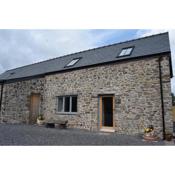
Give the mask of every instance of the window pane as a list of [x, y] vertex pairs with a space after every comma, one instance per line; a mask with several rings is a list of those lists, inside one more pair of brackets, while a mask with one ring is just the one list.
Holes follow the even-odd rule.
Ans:
[[72, 108], [71, 112], [77, 112], [77, 97], [76, 96], [72, 96], [72, 107], [70, 108]]
[[70, 112], [70, 97], [65, 97], [65, 108], [64, 112]]
[[133, 48], [128, 48], [125, 53], [125, 55], [129, 55], [131, 53], [132, 49]]
[[125, 55], [126, 49], [123, 49], [119, 55], [120, 56], [121, 56]]
[[63, 97], [58, 97], [58, 112], [62, 112], [63, 110]]
[[119, 56], [123, 56], [130, 55], [132, 50], [133, 50], [133, 47], [128, 48], [122, 49], [121, 54], [120, 52]]

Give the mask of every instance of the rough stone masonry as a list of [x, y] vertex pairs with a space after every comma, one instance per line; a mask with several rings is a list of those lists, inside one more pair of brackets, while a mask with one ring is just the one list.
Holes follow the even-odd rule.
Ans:
[[[30, 95], [33, 93], [40, 93], [41, 95], [40, 113], [43, 114], [45, 119], [52, 119], [63, 118], [68, 120], [68, 127], [81, 128], [92, 130], [99, 130], [99, 94], [113, 94], [115, 103], [114, 114], [114, 126], [116, 133], [132, 135], [137, 134], [143, 134], [145, 127], [151, 124], [155, 127], [155, 131], [162, 139], [162, 132], [163, 128], [162, 123], [162, 114], [160, 90], [159, 65], [158, 62], [159, 56], [149, 58], [141, 58], [138, 60], [131, 60], [120, 62], [81, 69], [49, 75], [44, 76], [46, 77], [4, 84], [3, 96], [2, 101], [1, 122], [18, 123], [28, 123], [29, 115]], [[166, 132], [172, 132], [173, 126], [171, 111], [172, 106], [170, 80], [169, 56], [164, 56], [161, 62], [163, 92], [165, 116], [165, 126]], [[57, 112], [57, 96], [62, 96], [64, 95], [77, 95], [78, 110], [76, 114], [61, 114]]]

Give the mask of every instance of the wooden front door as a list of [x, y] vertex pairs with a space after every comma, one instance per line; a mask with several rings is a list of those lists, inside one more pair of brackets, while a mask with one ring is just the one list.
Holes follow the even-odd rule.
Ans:
[[31, 94], [30, 101], [30, 113], [29, 120], [29, 124], [35, 124], [37, 120], [38, 115], [39, 117], [40, 109], [40, 94]]
[[114, 98], [111, 94], [111, 96], [100, 96], [100, 128], [113, 128], [114, 124], [113, 114], [114, 112], [113, 113], [114, 109]]

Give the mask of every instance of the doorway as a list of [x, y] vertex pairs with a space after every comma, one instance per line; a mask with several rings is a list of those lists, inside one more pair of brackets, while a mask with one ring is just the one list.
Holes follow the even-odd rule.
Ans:
[[112, 96], [107, 95], [109, 96], [100, 96], [100, 128], [113, 128], [114, 126], [113, 116], [114, 106], [114, 96], [110, 95]]
[[30, 111], [29, 120], [29, 124], [35, 124], [37, 121], [37, 117], [39, 116], [40, 112], [40, 94], [31, 94], [30, 99]]

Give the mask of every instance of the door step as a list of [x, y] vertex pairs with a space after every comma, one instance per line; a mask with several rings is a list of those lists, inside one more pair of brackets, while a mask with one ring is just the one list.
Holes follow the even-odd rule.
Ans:
[[111, 128], [101, 128], [100, 131], [105, 132], [115, 132], [115, 129]]

